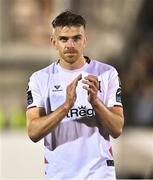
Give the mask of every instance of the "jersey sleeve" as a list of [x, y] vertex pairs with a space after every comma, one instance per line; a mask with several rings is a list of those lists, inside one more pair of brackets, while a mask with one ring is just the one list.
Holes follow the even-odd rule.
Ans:
[[43, 100], [41, 94], [40, 88], [38, 82], [37, 75], [34, 73], [30, 78], [27, 89], [27, 108], [34, 107], [44, 107], [43, 102]]
[[118, 73], [115, 68], [113, 68], [110, 74], [108, 84], [107, 100], [106, 106], [107, 104], [107, 107], [120, 106], [122, 106], [122, 101], [121, 86], [120, 77], [119, 79]]

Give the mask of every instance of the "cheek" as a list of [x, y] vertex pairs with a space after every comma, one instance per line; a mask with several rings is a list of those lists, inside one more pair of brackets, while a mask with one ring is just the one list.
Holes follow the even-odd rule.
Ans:
[[64, 48], [61, 48], [61, 46], [58, 50], [59, 54], [62, 56], [64, 56]]
[[84, 47], [85, 49], [85, 44], [82, 42], [78, 44], [78, 47], [79, 51], [83, 51]]
[[58, 42], [56, 47], [61, 53], [64, 49], [64, 45], [59, 43]]

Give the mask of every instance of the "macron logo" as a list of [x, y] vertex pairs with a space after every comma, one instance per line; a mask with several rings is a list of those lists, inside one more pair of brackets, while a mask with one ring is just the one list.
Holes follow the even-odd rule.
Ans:
[[55, 85], [56, 86], [54, 86], [56, 90], [57, 88], [57, 91], [60, 87], [60, 85]]
[[63, 88], [62, 90], [61, 85], [54, 85], [54, 89], [51, 91], [56, 92], [63, 91]]

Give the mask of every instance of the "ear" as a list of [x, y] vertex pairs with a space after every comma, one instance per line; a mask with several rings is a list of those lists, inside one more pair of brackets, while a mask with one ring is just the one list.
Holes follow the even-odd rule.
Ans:
[[52, 34], [50, 38], [51, 45], [55, 46], [55, 40]]
[[57, 50], [57, 44], [56, 40], [52, 35], [50, 38], [50, 41], [53, 47], [54, 46]]
[[84, 42], [84, 49], [87, 45], [88, 41], [88, 37], [86, 36], [85, 35]]

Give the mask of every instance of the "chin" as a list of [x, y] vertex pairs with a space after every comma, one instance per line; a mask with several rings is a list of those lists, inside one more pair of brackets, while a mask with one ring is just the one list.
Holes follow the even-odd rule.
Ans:
[[73, 63], [77, 61], [77, 57], [75, 56], [68, 56], [64, 58], [66, 62], [71, 63]]

